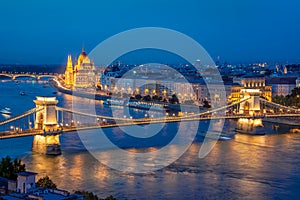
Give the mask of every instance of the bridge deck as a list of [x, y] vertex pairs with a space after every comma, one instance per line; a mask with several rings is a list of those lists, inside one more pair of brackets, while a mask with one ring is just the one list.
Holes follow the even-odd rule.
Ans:
[[[208, 116], [188, 117], [190, 116], [176, 117], [156, 118], [145, 118], [128, 120], [124, 122], [117, 123], [111, 123], [103, 122], [96, 124], [88, 124], [76, 126], [62, 126], [62, 133], [66, 132], [70, 132], [78, 130], [89, 130], [103, 128], [110, 128], [126, 126], [139, 125], [155, 124], [162, 123], [169, 123], [189, 121], [215, 120], [230, 119], [237, 119], [242, 118], [253, 119], [272, 118], [285, 117], [289, 117], [293, 118], [296, 117], [300, 117], [300, 114], [274, 114], [268, 115], [261, 115], [253, 117], [254, 116], [240, 115], [235, 115], [213, 116]], [[44, 131], [40, 130], [32, 129], [33, 130], [28, 130], [16, 132], [12, 131], [0, 132], [0, 140], [3, 139], [22, 137], [38, 135], [44, 135]]]

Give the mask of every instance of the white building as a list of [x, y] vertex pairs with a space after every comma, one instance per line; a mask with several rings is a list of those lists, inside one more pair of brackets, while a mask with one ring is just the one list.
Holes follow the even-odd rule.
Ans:
[[300, 77], [298, 77], [296, 81], [296, 87], [300, 87]]
[[269, 79], [267, 84], [272, 86], [272, 96], [285, 96], [291, 94], [292, 90], [296, 87], [296, 77], [277, 77], [275, 78], [271, 78], [270, 81]]
[[23, 194], [29, 193], [28, 192], [36, 187], [35, 185], [36, 179], [35, 181], [37, 173], [31, 172], [20, 172], [18, 173], [17, 182], [17, 191], [18, 191]]

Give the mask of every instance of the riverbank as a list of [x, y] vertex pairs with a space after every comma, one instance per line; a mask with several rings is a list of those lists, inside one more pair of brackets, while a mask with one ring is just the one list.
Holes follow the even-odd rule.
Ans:
[[[80, 91], [76, 91], [66, 88], [63, 87], [58, 84], [60, 84], [58, 80], [53, 79], [49, 81], [49, 84], [58, 91], [67, 94], [85, 98], [96, 100], [101, 100], [105, 101], [112, 98], [113, 97], [108, 95], [103, 95], [95, 93], [94, 94], [95, 91], [91, 93]], [[198, 113], [199, 111], [203, 111], [207, 110], [200, 106], [195, 105], [179, 104], [172, 104], [159, 102], [145, 101], [131, 100], [134, 102], [138, 102], [146, 104], [152, 104], [150, 103], [160, 104], [165, 108], [168, 110], [175, 112], [191, 112]], [[138, 109], [142, 109], [144, 108], [135, 107]], [[116, 99], [114, 96], [113, 98]], [[122, 100], [122, 98], [119, 99]]]
[[80, 91], [73, 91], [73, 90], [61, 87], [58, 84], [58, 82], [59, 81], [51, 79], [53, 80], [49, 80], [49, 84], [58, 91], [63, 93], [80, 97], [96, 100], [106, 100], [111, 98], [111, 96], [107, 95], [108, 96], [98, 94], [96, 93], [91, 93]]
[[276, 124], [281, 124], [293, 126], [298, 126], [299, 128], [300, 124], [299, 119], [282, 118], [281, 118], [263, 118], [263, 122], [268, 122]]

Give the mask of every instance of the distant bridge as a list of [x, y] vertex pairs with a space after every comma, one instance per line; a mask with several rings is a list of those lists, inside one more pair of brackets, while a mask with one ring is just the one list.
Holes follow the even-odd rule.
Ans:
[[39, 80], [44, 77], [51, 77], [51, 78], [56, 76], [59, 74], [55, 73], [38, 73], [40, 74], [32, 73], [0, 73], [0, 76], [8, 77], [12, 79], [12, 80], [16, 80], [19, 77], [29, 77], [34, 79]]

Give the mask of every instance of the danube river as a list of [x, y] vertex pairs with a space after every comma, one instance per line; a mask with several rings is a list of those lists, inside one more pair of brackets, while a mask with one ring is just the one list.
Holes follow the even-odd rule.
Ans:
[[[122, 172], [112, 169], [99, 162], [86, 150], [77, 133], [66, 133], [61, 135], [62, 156], [48, 156], [31, 152], [32, 137], [4, 140], [0, 141], [0, 157], [7, 156], [21, 158], [26, 164], [27, 170], [37, 172], [39, 177], [47, 175], [61, 188], [71, 191], [78, 190], [85, 190], [94, 192], [102, 198], [112, 195], [119, 199], [296, 199], [300, 194], [300, 155], [300, 134], [289, 133], [289, 127], [281, 125], [279, 133], [275, 134], [271, 124], [264, 124], [268, 134], [264, 136], [253, 136], [237, 134], [233, 140], [227, 141], [219, 141], [205, 158], [199, 160], [198, 153], [203, 139], [199, 134], [206, 130], [208, 122], [201, 122], [198, 134], [193, 143], [179, 159], [170, 165], [160, 170], [143, 174], [138, 174]], [[59, 101], [58, 106], [70, 108], [72, 101], [71, 96], [59, 93], [53, 94], [55, 90], [46, 84], [30, 81], [17, 83], [7, 80], [0, 83], [0, 108], [9, 107], [14, 116], [35, 106], [33, 100], [38, 95], [56, 96]], [[139, 143], [120, 133], [118, 128], [106, 129], [106, 133], [112, 135], [112, 139], [125, 149], [140, 151], [153, 151], [169, 141], [178, 127], [178, 123], [169, 123], [159, 133], [159, 138], [149, 142]], [[233, 133], [235, 126], [235, 121], [226, 121], [224, 128], [224, 133]], [[97, 102], [96, 107], [101, 114], [109, 113], [110, 108]], [[84, 103], [94, 103], [93, 101], [76, 97], [76, 101]], [[132, 115], [144, 115], [144, 111], [131, 110]], [[176, 152], [180, 147], [176, 144], [172, 146], [172, 151]], [[101, 151], [112, 151], [104, 147]], [[25, 92], [24, 96], [20, 96], [20, 92]], [[2, 121], [6, 116], [1, 116]], [[186, 126], [187, 134], [189, 129]], [[88, 134], [94, 131], [87, 131]]]

